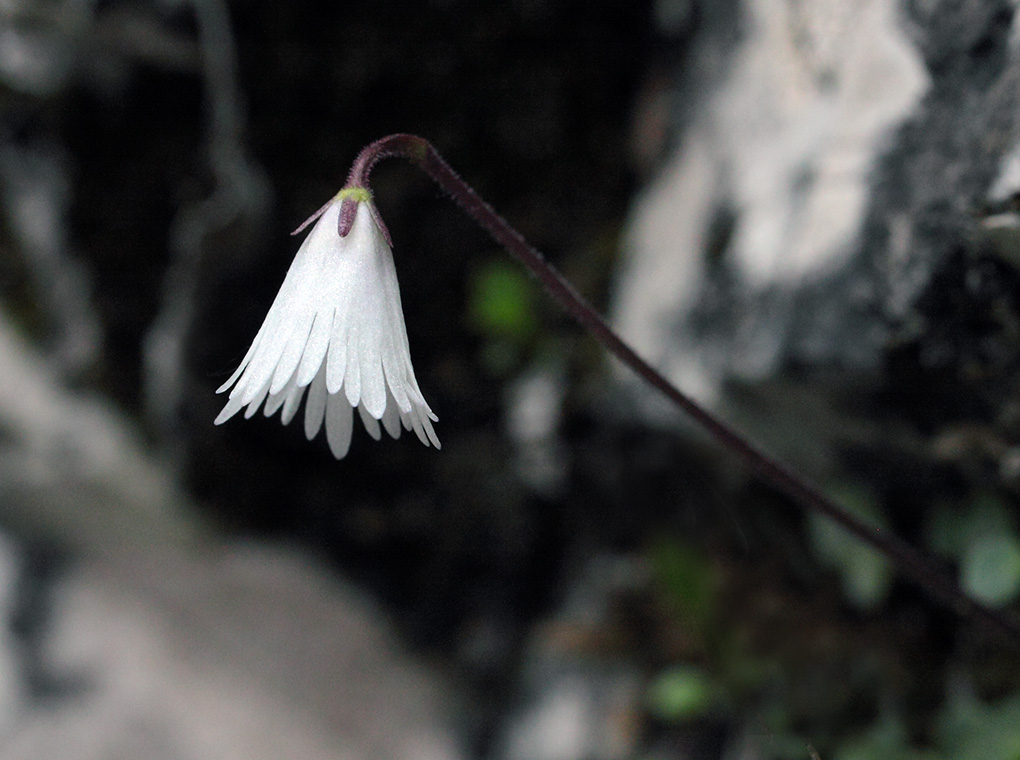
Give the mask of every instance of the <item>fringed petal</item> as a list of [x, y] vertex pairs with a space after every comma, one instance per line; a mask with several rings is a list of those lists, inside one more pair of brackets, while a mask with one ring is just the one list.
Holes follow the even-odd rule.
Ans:
[[327, 393], [325, 383], [325, 364], [323, 363], [309, 387], [306, 403], [304, 426], [305, 437], [310, 441], [316, 436], [321, 428], [324, 418], [327, 402]]
[[353, 409], [342, 394], [328, 394], [325, 417], [327, 438], [330, 449], [334, 457], [339, 460], [345, 457], [350, 447], [353, 425]]
[[295, 416], [307, 388], [308, 395], [303, 425], [306, 438], [313, 439], [325, 425], [329, 448], [338, 459], [346, 455], [350, 447], [355, 407], [369, 435], [379, 440], [383, 430], [396, 439], [404, 428], [413, 431], [425, 446], [440, 446], [432, 424], [437, 418], [423, 398], [414, 375], [391, 249], [365, 201], [359, 203], [349, 235], [341, 239], [336, 232], [339, 204], [328, 206], [301, 246], [268, 315], [237, 369], [218, 391], [230, 390], [228, 401], [214, 422], [221, 424], [246, 406], [245, 417], [251, 417], [261, 406], [267, 418], [281, 409], [281, 423], [288, 424]]
[[358, 407], [359, 414], [367, 431], [372, 438], [377, 441], [381, 439], [381, 431], [379, 421], [372, 416], [362, 405]]

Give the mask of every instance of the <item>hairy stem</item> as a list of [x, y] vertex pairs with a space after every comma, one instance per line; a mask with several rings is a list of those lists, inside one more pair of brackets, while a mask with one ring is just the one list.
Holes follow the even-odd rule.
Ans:
[[724, 447], [734, 453], [762, 478], [807, 510], [825, 516], [882, 554], [903, 573], [959, 614], [979, 622], [982, 626], [1005, 634], [1016, 643], [1020, 643], [1020, 622], [1015, 615], [987, 607], [968, 597], [954, 581], [921, 552], [892, 534], [866, 524], [839, 506], [814, 485], [765, 453], [730, 426], [684, 394], [630, 348], [555, 268], [466, 183], [423, 137], [397, 133], [368, 145], [358, 156], [349, 174], [347, 187], [367, 188], [370, 172], [381, 159], [400, 156], [419, 166], [498, 242], [527, 267], [543, 284], [551, 296], [609, 351], [692, 418]]

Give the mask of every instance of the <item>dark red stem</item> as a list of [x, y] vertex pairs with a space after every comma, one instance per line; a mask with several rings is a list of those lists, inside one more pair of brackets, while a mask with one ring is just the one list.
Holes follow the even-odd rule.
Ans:
[[401, 156], [419, 166], [498, 242], [526, 266], [542, 283], [553, 298], [564, 308], [610, 352], [692, 418], [726, 448], [733, 452], [761, 477], [807, 510], [825, 516], [882, 554], [906, 576], [914, 580], [957, 613], [982, 622], [985, 626], [1004, 633], [1015, 642], [1020, 642], [1020, 622], [1014, 614], [989, 608], [968, 597], [951, 577], [941, 571], [921, 552], [895, 536], [868, 525], [846, 511], [822, 493], [817, 487], [766, 454], [735, 430], [684, 394], [630, 348], [572, 286], [451, 168], [427, 140], [410, 134], [395, 134], [371, 143], [358, 156], [348, 177], [348, 187], [368, 187], [369, 172], [381, 159]]

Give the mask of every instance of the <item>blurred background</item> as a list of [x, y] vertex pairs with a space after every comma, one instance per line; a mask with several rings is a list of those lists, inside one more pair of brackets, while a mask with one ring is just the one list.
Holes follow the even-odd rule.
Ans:
[[802, 514], [614, 364], [478, 229], [407, 163], [385, 162], [372, 175], [377, 202], [391, 231], [416, 376], [439, 421], [440, 452], [407, 439], [374, 443], [359, 429], [345, 461], [274, 417], [211, 425], [224, 400], [214, 394], [246, 351], [298, 247], [288, 233], [337, 191], [362, 146], [393, 131], [421, 134], [653, 362], [686, 390], [818, 483], [858, 516], [923, 548], [977, 600], [1008, 610], [1020, 594], [1020, 25], [1014, 0], [709, 0], [318, 3], [307, 0], [0, 0], [0, 755], [23, 760], [170, 759], [680, 760], [1020, 758], [1020, 648], [955, 615], [831, 525]]

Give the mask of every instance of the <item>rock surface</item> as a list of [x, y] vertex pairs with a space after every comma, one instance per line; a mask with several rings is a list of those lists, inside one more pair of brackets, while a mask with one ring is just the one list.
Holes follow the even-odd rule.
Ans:
[[[888, 0], [857, 3], [748, 1], [735, 14], [741, 35], [723, 66], [690, 66], [696, 81], [680, 91], [697, 93], [678, 119], [677, 149], [633, 211], [614, 308], [615, 321], [625, 336], [684, 389], [709, 403], [735, 402], [724, 390], [727, 381], [756, 385], [812, 376], [822, 396], [835, 393], [823, 376], [839, 371], [837, 383], [880, 387], [890, 350], [948, 326], [954, 316], [929, 309], [932, 293], [946, 288], [941, 274], [980, 280], [989, 227], [1007, 239], [1013, 221], [1006, 216], [982, 227], [981, 215], [1013, 195], [1020, 184], [1010, 159], [1020, 139], [1020, 64], [1014, 4], [1007, 2], [900, 3]], [[733, 33], [720, 23], [703, 34], [719, 37]], [[756, 413], [745, 405], [745, 419]]]
[[451, 720], [456, 710], [451, 688], [404, 652], [383, 613], [362, 595], [295, 551], [251, 543], [221, 543], [203, 524], [162, 463], [144, 454], [135, 429], [108, 403], [62, 388], [45, 362], [0, 322], [0, 495], [5, 523], [39, 546], [55, 546], [66, 559], [32, 580], [30, 550], [16, 540], [0, 539], [0, 613], [6, 622], [0, 644], [0, 753], [16, 760], [100, 760], [143, 757], [158, 760], [360, 759], [451, 760], [461, 757]]

